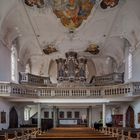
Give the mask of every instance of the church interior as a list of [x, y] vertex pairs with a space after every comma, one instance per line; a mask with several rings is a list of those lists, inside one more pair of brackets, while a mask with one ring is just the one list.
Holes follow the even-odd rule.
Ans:
[[65, 140], [67, 139], [78, 140], [140, 140], [140, 47], [140, 0], [9, 0], [0, 0], [0, 140], [54, 140], [58, 139]]

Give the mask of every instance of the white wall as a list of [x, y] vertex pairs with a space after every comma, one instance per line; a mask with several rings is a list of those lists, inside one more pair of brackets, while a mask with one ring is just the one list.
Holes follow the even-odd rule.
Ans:
[[7, 47], [3, 46], [1, 42], [0, 43], [0, 81], [10, 81], [11, 79], [11, 53], [9, 49]]
[[[74, 113], [75, 111], [79, 111], [80, 113], [80, 118], [85, 119], [86, 119], [87, 115], [87, 108], [59, 108], [59, 112], [62, 111], [64, 111], [64, 118], [67, 118], [67, 111], [71, 111], [72, 113], [72, 118], [74, 118]], [[97, 122], [100, 120], [100, 114], [102, 110], [102, 108], [92, 108], [92, 123]], [[41, 114], [41, 118], [44, 118], [44, 113], [45, 111], [49, 111], [49, 118], [52, 118], [52, 114], [50, 114], [54, 111], [53, 110], [52, 108], [44, 108], [43, 110], [42, 108]], [[36, 118], [37, 118], [37, 114], [36, 116], [33, 117]]]
[[[31, 124], [31, 120], [30, 119], [27, 121], [24, 120], [24, 111], [25, 107], [30, 107], [26, 105], [29, 105], [25, 102], [26, 103], [22, 103], [18, 104], [20, 103], [15, 104], [15, 107], [17, 111], [18, 115], [18, 124], [19, 126], [25, 124]], [[37, 105], [31, 105], [30, 110], [30, 114], [29, 114], [31, 118], [37, 111]]]
[[[140, 60], [139, 62], [140, 58], [140, 48], [137, 48], [133, 53], [133, 57], [132, 61], [133, 59], [132, 64], [132, 77], [131, 81], [140, 81]], [[140, 47], [140, 46], [139, 45], [139, 47]]]
[[12, 104], [5, 100], [1, 99], [0, 100], [0, 112], [4, 111], [5, 113], [6, 111], [6, 123], [0, 123], [0, 131], [2, 128], [7, 129], [9, 126], [9, 112], [12, 106]]
[[[80, 113], [80, 119], [83, 115], [83, 117], [87, 115], [87, 109], [84, 108], [84, 109], [79, 108], [81, 109], [77, 108], [78, 109], [74, 108], [68, 108], [70, 109], [66, 108], [59, 108], [59, 112], [62, 111], [64, 112], [64, 118], [67, 118], [67, 112], [70, 111], [72, 112], [72, 118], [74, 118], [74, 113], [75, 111], [79, 111]], [[41, 118], [44, 118], [44, 113], [45, 111], [49, 111], [49, 118], [52, 118], [51, 112], [52, 114], [53, 110], [52, 108], [46, 108], [42, 110], [41, 114]], [[36, 115], [36, 117], [37, 117], [37, 116]]]
[[112, 108], [110, 107], [106, 107], [106, 123], [108, 123], [112, 122]]
[[100, 116], [102, 111], [102, 107], [100, 108], [92, 108], [92, 124], [94, 124], [96, 122], [100, 121]]

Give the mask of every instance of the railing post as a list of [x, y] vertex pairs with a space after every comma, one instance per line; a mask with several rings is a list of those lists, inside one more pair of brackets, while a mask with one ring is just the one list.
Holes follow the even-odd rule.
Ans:
[[51, 87], [51, 96], [55, 96], [55, 89], [52, 89]]
[[124, 130], [122, 130], [121, 133], [121, 140], [125, 140]]
[[17, 140], [17, 131], [15, 131], [14, 135], [15, 133], [15, 139]]
[[139, 140], [140, 138], [140, 132], [137, 132], [137, 140]]
[[8, 140], [8, 133], [5, 133], [5, 140]]
[[103, 88], [100, 89], [101, 93], [101, 97], [105, 97], [106, 96], [105, 93], [105, 89]]
[[129, 91], [128, 95], [131, 96], [134, 94], [134, 87], [133, 83], [129, 83], [130, 93]]

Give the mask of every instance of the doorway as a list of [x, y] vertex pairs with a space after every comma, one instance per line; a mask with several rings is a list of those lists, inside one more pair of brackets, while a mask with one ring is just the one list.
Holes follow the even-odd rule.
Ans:
[[134, 111], [132, 107], [130, 106], [129, 106], [126, 112], [126, 127], [129, 127], [134, 128]]
[[9, 114], [9, 128], [17, 128], [18, 126], [18, 117], [17, 112], [15, 108], [16, 107], [12, 107]]

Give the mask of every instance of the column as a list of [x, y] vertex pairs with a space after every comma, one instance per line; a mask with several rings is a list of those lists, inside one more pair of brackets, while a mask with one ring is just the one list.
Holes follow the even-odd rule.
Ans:
[[89, 112], [88, 117], [88, 126], [91, 127], [92, 127], [92, 106], [89, 106], [89, 109], [88, 114]]
[[106, 106], [107, 105], [103, 104], [102, 109], [102, 117], [103, 121], [102, 119], [103, 123], [103, 127], [106, 127]]
[[56, 126], [59, 126], [59, 120], [58, 122], [59, 118], [59, 108], [57, 108], [56, 111], [56, 124], [57, 122]]
[[126, 108], [124, 106], [123, 111], [123, 127], [126, 127]]
[[87, 109], [87, 124], [89, 128], [89, 106]]
[[87, 118], [88, 120], [87, 119], [88, 123], [88, 127], [92, 127], [92, 106], [89, 106], [89, 108], [87, 108]]
[[56, 106], [53, 106], [53, 125], [54, 129], [56, 126], [56, 116], [57, 118], [56, 110]]
[[41, 105], [42, 104], [38, 103], [38, 125], [37, 123], [38, 128], [41, 128]]

